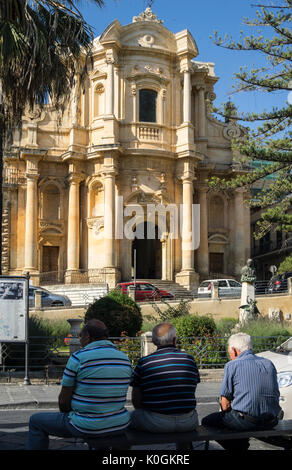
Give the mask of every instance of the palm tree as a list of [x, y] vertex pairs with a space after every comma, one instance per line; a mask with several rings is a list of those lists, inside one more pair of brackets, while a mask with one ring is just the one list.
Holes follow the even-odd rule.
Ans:
[[[8, 135], [17, 126], [21, 125], [21, 118], [26, 108], [43, 107], [49, 97], [52, 104], [57, 109], [62, 110], [63, 106], [70, 94], [81, 55], [89, 57], [93, 37], [92, 30], [76, 7], [79, 0], [6, 0], [0, 2], [0, 275], [2, 271], [1, 257], [2, 249], [2, 186], [3, 148]], [[82, 80], [86, 73], [86, 66], [87, 60], [83, 60], [83, 69], [78, 69], [79, 77]], [[104, 0], [91, 0], [101, 7]]]

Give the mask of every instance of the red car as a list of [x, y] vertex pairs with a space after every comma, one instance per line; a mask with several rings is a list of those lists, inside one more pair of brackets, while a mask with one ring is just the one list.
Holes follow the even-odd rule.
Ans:
[[[136, 284], [136, 301], [156, 300], [165, 299], [173, 299], [176, 297], [172, 293], [159, 289], [150, 283], [137, 281]], [[122, 290], [123, 294], [127, 294], [127, 290], [128, 286], [134, 286], [134, 282], [124, 282], [116, 285], [118, 289]]]

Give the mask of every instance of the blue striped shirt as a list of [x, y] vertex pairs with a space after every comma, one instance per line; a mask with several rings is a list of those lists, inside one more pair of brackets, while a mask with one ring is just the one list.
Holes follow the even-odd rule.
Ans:
[[71, 405], [72, 409], [69, 414], [70, 422], [75, 428], [84, 433], [98, 435], [106, 432], [122, 430], [128, 426], [130, 418], [129, 412], [125, 409], [126, 397], [129, 384], [132, 373], [132, 366], [127, 356], [116, 348], [109, 340], [102, 340], [93, 342], [71, 355], [65, 368], [61, 384], [66, 387], [75, 387], [72, 398]]
[[195, 409], [196, 405], [195, 394], [196, 387], [200, 380], [199, 373], [195, 362], [192, 356], [173, 347], [159, 347], [154, 353], [153, 353], [139, 360], [134, 372], [131, 385], [140, 389], [142, 396], [142, 407], [148, 410], [164, 414], [182, 414], [187, 413]]
[[251, 416], [258, 417], [264, 413], [269, 413], [276, 417], [280, 410], [279, 401], [279, 392], [276, 369], [271, 361], [266, 358], [260, 357], [253, 354], [252, 350], [246, 350], [240, 354], [237, 358], [229, 362], [225, 366], [223, 379], [220, 391], [220, 395], [226, 397], [231, 403], [233, 409], [247, 414]]

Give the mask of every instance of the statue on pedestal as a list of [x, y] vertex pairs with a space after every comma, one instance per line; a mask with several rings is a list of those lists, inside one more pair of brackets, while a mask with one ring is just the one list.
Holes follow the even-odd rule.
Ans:
[[256, 273], [253, 260], [252, 259], [248, 259], [246, 265], [242, 268], [241, 275], [241, 282], [246, 282], [252, 285], [254, 285], [254, 284], [256, 280]]
[[256, 273], [253, 260], [252, 259], [248, 259], [245, 266], [242, 269], [241, 274], [242, 290], [241, 299], [241, 303], [239, 317], [239, 325], [245, 324], [250, 320], [256, 320], [260, 313], [256, 305], [255, 294], [255, 289], [254, 285], [256, 280]]

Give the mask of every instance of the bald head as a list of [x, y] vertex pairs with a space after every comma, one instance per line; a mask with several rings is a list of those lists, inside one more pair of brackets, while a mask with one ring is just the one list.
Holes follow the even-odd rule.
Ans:
[[175, 345], [176, 333], [176, 332], [175, 328], [171, 324], [167, 322], [163, 322], [155, 326], [152, 331], [152, 342], [157, 346]]
[[92, 319], [85, 323], [85, 324], [80, 334], [80, 342], [82, 346], [83, 347], [91, 342], [109, 338], [108, 337], [108, 330], [105, 324], [101, 321], [97, 319]]

